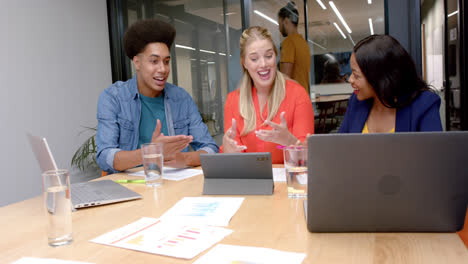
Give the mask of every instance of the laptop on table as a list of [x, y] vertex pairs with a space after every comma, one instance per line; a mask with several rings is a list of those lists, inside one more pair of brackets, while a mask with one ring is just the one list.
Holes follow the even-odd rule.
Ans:
[[[80, 208], [101, 205], [131, 200], [142, 198], [141, 195], [111, 180], [103, 180], [99, 181], [76, 183], [70, 185], [71, 192], [71, 200], [73, 208]], [[50, 170], [58, 169], [49, 147], [45, 138], [35, 136], [28, 134], [28, 138], [34, 153], [42, 172]]]
[[454, 232], [460, 230], [463, 226], [468, 200], [468, 132], [421, 132], [417, 133], [373, 134], [366, 135], [358, 134], [342, 134], [314, 135], [308, 139], [309, 152], [308, 159], [308, 195], [306, 209], [307, 227], [310, 232]]

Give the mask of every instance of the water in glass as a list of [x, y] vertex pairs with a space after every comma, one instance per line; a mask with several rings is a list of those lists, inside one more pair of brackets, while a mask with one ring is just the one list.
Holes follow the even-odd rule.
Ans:
[[146, 184], [148, 186], [159, 186], [162, 184], [163, 178], [162, 180], [163, 160], [163, 155], [161, 154], [146, 154], [144, 155], [143, 156], [143, 162], [145, 174]]
[[68, 186], [52, 186], [47, 188], [45, 194], [44, 192], [45, 197], [47, 220], [47, 227], [48, 241], [49, 245], [54, 246], [58, 246], [67, 244], [72, 241], [72, 225], [71, 212], [72, 212], [70, 195]]

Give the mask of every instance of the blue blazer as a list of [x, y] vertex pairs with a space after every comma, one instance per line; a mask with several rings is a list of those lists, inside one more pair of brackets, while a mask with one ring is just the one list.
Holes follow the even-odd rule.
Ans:
[[[442, 131], [442, 127], [440, 117], [439, 110], [441, 102], [440, 97], [436, 94], [430, 91], [424, 91], [408, 106], [397, 110], [396, 117], [395, 132], [435, 131]], [[350, 98], [345, 116], [338, 133], [361, 133], [369, 114], [372, 104], [372, 99], [361, 101], [357, 100], [355, 93]]]

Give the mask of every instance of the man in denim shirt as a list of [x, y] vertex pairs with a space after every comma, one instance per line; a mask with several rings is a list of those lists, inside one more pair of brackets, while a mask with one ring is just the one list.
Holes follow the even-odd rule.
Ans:
[[[183, 89], [172, 84], [166, 82], [170, 71], [170, 48], [175, 37], [175, 30], [170, 24], [157, 20], [143, 20], [135, 23], [127, 31], [124, 37], [124, 46], [126, 54], [132, 61], [137, 73], [133, 78], [125, 82], [117, 82], [104, 90], [99, 99], [97, 113], [98, 124], [96, 140], [97, 148], [96, 160], [102, 170], [112, 173], [125, 170], [142, 164], [142, 158], [140, 145], [149, 142], [164, 142], [164, 150], [165, 164], [178, 167], [183, 166], [200, 166], [199, 153], [216, 153], [219, 149], [202, 120], [197, 107], [188, 93]], [[196, 151], [188, 152], [188, 144]]]

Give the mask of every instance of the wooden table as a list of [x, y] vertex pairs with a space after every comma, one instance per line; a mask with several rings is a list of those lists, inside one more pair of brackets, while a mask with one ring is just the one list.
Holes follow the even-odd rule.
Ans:
[[348, 100], [351, 95], [349, 94], [340, 94], [336, 95], [322, 95], [316, 98], [313, 98], [312, 101], [313, 102], [317, 103], [332, 102], [347, 100]]
[[[309, 233], [306, 228], [302, 200], [287, 199], [286, 183], [276, 183], [274, 196], [247, 196], [239, 210], [232, 219], [228, 228], [235, 231], [220, 242], [227, 244], [249, 246], [264, 247], [288, 251], [307, 253], [304, 263], [448, 263], [468, 263], [468, 251], [456, 233]], [[46, 219], [41, 196], [0, 208], [1, 220], [0, 263], [9, 263], [25, 256], [32, 257], [53, 258], [100, 263], [191, 263], [197, 259], [184, 260], [92, 243], [89, 240], [144, 217], [159, 217], [184, 196], [202, 196], [203, 176], [197, 176], [180, 182], [165, 181], [162, 188], [149, 188], [141, 184], [126, 184], [129, 188], [143, 195], [143, 199], [115, 204], [83, 209], [73, 213], [73, 241], [70, 245], [54, 248], [48, 246], [46, 235]], [[103, 177], [114, 179], [131, 177], [124, 174], [119, 174]]]

